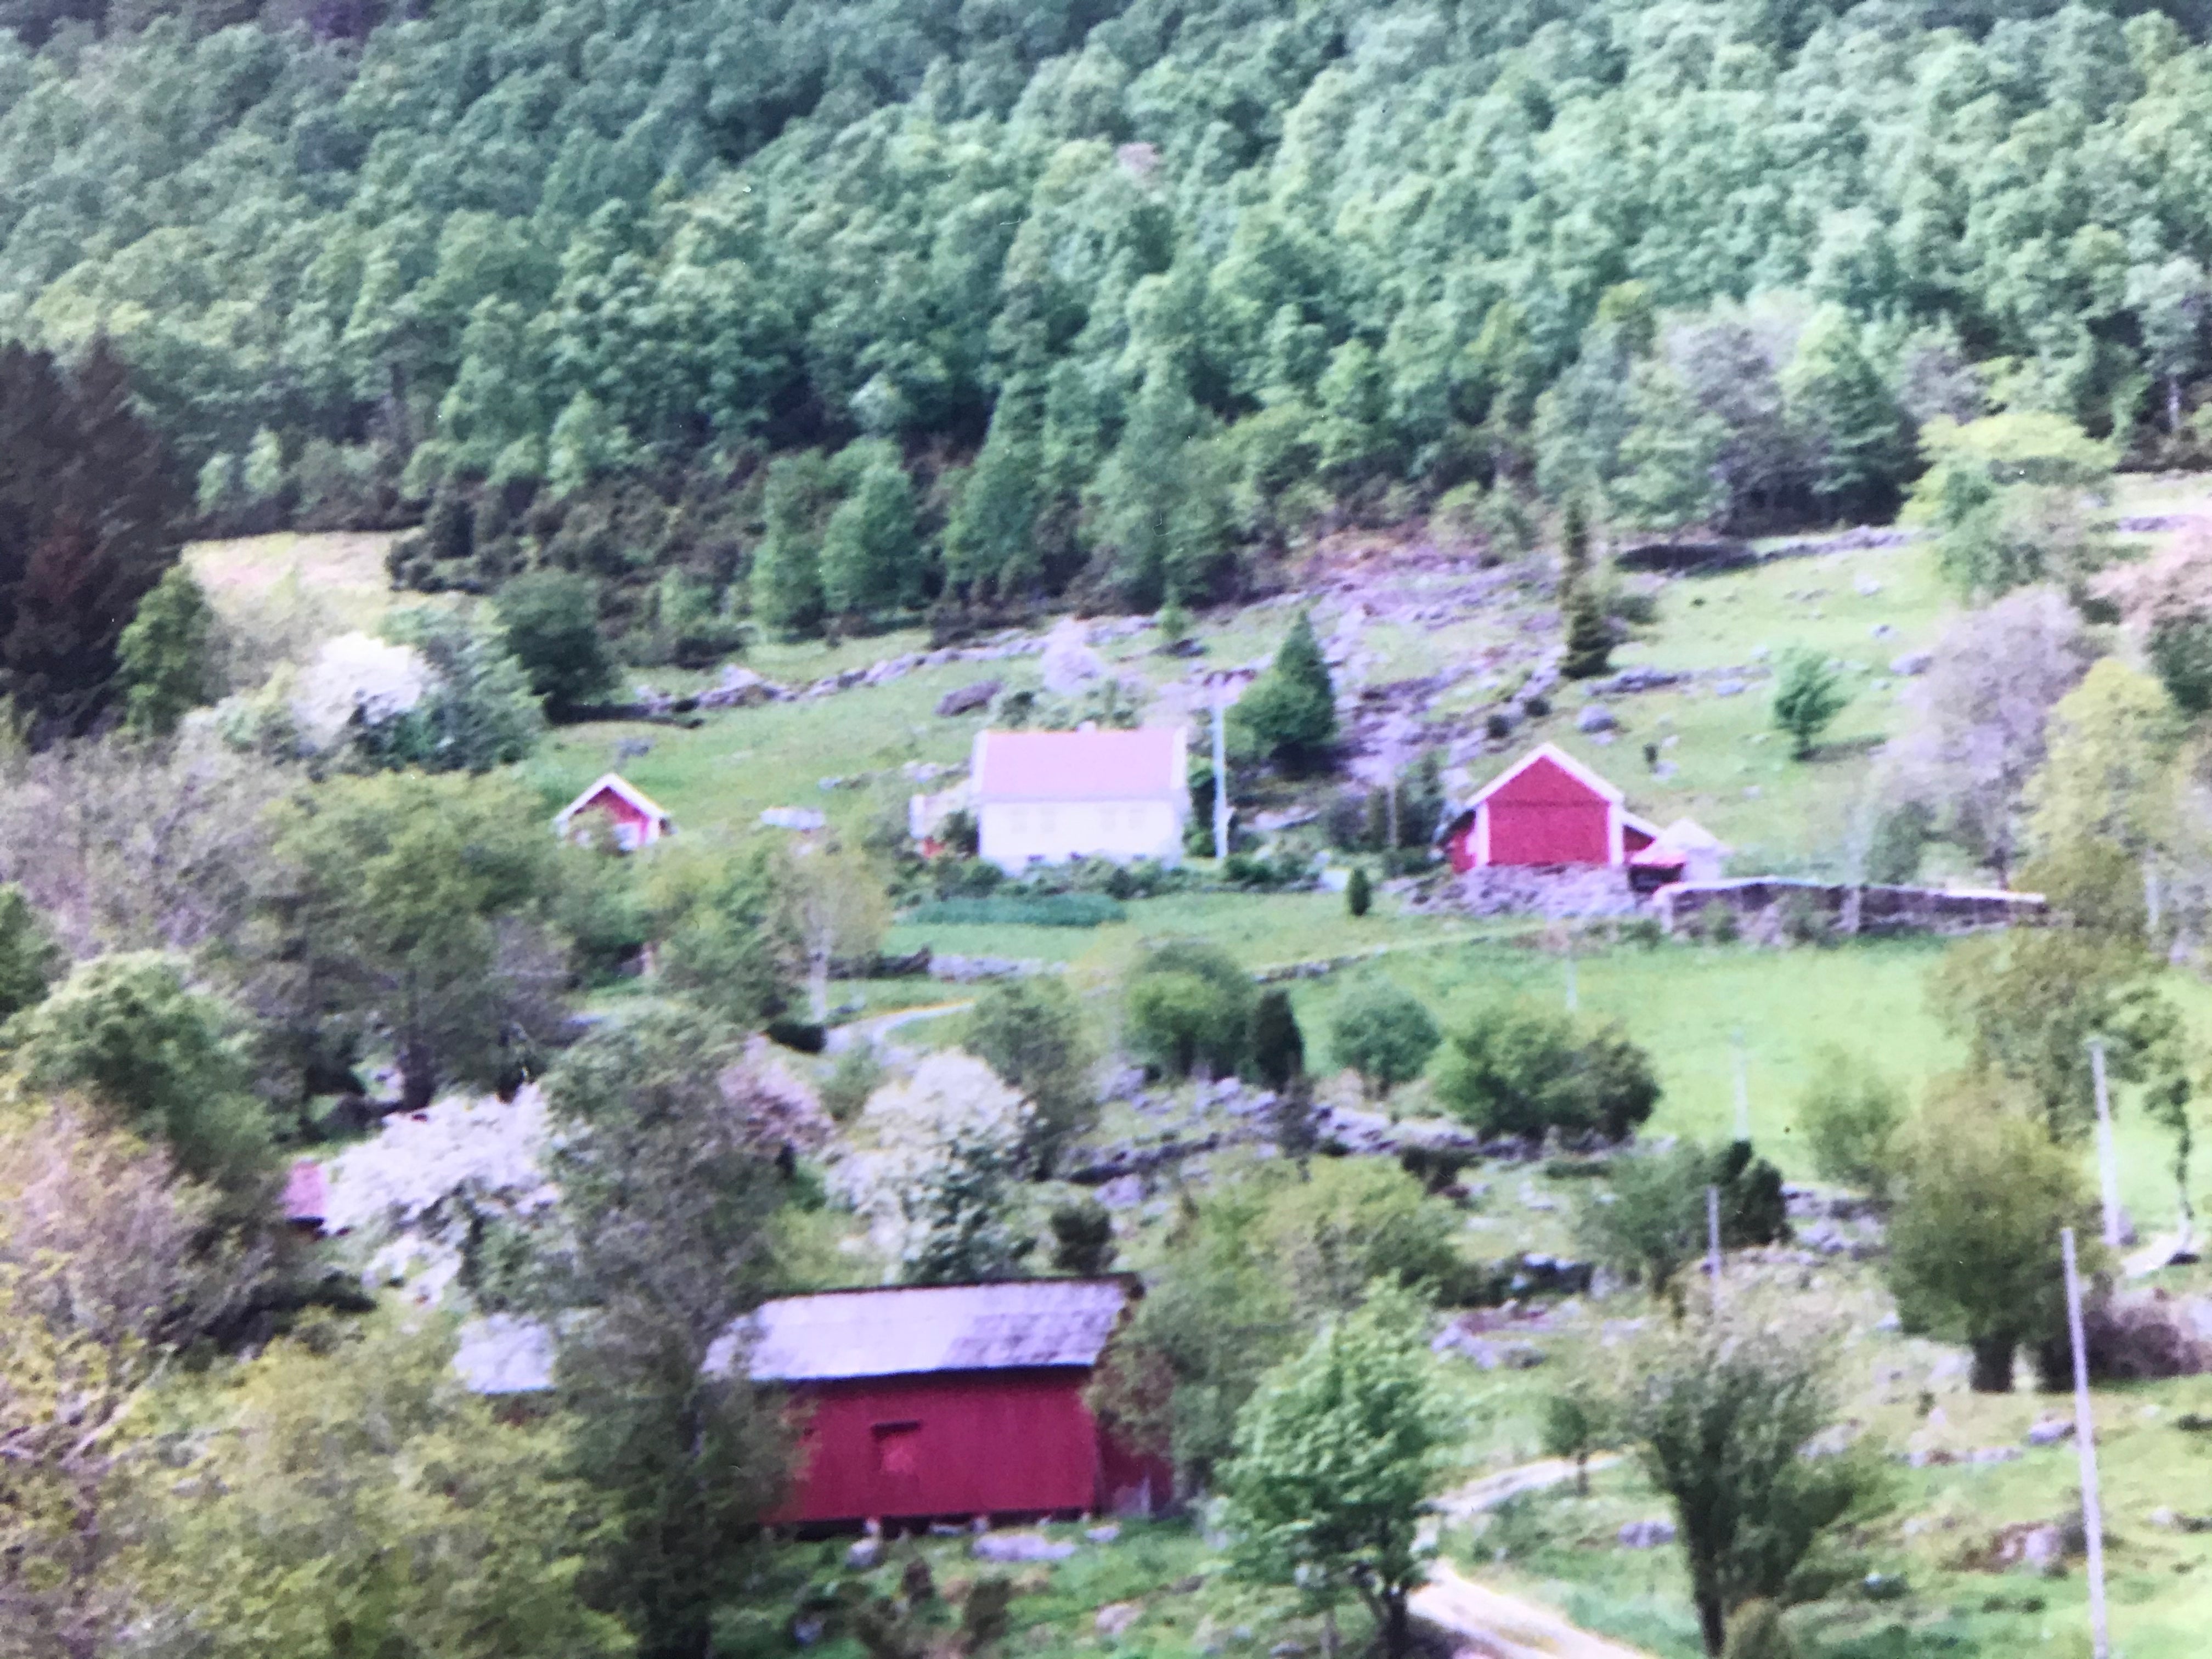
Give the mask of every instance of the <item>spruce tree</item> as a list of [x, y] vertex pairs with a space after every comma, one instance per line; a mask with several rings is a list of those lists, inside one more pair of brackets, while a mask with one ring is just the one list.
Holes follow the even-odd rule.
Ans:
[[823, 463], [817, 452], [781, 457], [769, 466], [765, 492], [766, 534], [755, 553], [750, 580], [752, 611], [767, 627], [785, 636], [801, 637], [817, 630], [824, 616], [818, 516], [825, 482]]
[[1304, 1070], [1304, 1039], [1287, 991], [1273, 988], [1262, 994], [1254, 1009], [1250, 1041], [1253, 1066], [1261, 1080], [1278, 1093], [1286, 1091]]
[[1295, 768], [1319, 760], [1334, 739], [1337, 728], [1333, 682], [1307, 612], [1301, 612], [1291, 626], [1268, 672], [1255, 684], [1235, 707], [1236, 719], [1271, 758]]
[[1561, 671], [1568, 678], [1589, 678], [1605, 674], [1609, 670], [1609, 659], [1614, 642], [1612, 629], [1595, 592], [1586, 584], [1577, 585], [1569, 595], [1566, 605], [1565, 654]]
[[1830, 512], [1881, 519], [1895, 510], [1901, 481], [1912, 468], [1913, 453], [1903, 414], [1881, 374], [1863, 349], [1857, 325], [1840, 307], [1824, 307], [1808, 326], [1784, 380], [1794, 413], [1814, 440], [1814, 494]]
[[118, 642], [119, 678], [126, 690], [125, 718], [129, 730], [140, 736], [158, 738], [171, 735], [186, 711], [214, 701], [219, 691], [213, 659], [215, 617], [204, 592], [182, 563], [173, 567], [142, 601]]
[[868, 451], [851, 494], [831, 515], [823, 536], [820, 560], [820, 578], [824, 599], [830, 612], [841, 615], [868, 615], [897, 605], [904, 577], [915, 571], [918, 538], [911, 486], [894, 447], [881, 441], [863, 441]]
[[1372, 892], [1371, 881], [1364, 866], [1354, 866], [1346, 890], [1346, 906], [1348, 914], [1355, 919], [1367, 915], [1371, 906]]
[[1042, 392], [1034, 378], [1016, 378], [1000, 394], [984, 445], [967, 476], [944, 533], [947, 585], [969, 593], [1008, 598], [1031, 587], [1042, 574], [1034, 539], [1041, 499]]

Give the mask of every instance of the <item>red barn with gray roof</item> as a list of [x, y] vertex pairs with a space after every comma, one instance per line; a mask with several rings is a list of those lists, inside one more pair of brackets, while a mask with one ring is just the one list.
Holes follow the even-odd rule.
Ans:
[[[1133, 1280], [1115, 1277], [843, 1291], [776, 1299], [763, 1305], [744, 1328], [751, 1377], [790, 1389], [803, 1409], [802, 1474], [775, 1521], [805, 1525], [1085, 1512], [1146, 1513], [1170, 1497], [1170, 1473], [1163, 1461], [1127, 1454], [1100, 1429], [1083, 1396], [1103, 1353], [1138, 1291]], [[728, 1369], [740, 1340], [732, 1335], [708, 1357], [709, 1370]]]

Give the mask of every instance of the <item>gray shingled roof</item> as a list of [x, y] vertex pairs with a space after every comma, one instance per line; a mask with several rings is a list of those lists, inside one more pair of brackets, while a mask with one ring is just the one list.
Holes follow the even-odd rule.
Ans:
[[708, 1351], [708, 1372], [727, 1371], [741, 1339], [751, 1339], [750, 1373], [756, 1381], [796, 1382], [1046, 1366], [1088, 1366], [1098, 1360], [1130, 1297], [1130, 1285], [1121, 1279], [1044, 1280], [827, 1292], [771, 1300]]

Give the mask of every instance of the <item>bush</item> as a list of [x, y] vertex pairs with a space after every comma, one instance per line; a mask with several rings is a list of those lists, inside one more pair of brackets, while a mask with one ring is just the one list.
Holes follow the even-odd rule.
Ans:
[[1934, 830], [1934, 813], [1924, 802], [1906, 801], [1886, 810], [1875, 821], [1866, 856], [1865, 872], [1869, 883], [1889, 885], [1910, 884], [1918, 877], [1928, 842]]
[[1332, 1050], [1338, 1063], [1357, 1073], [1370, 1098], [1386, 1097], [1394, 1087], [1419, 1076], [1442, 1039], [1435, 1022], [1420, 1000], [1388, 982], [1374, 982], [1352, 991], [1340, 1003], [1332, 1026]]
[[1170, 941], [1150, 951], [1127, 983], [1125, 1015], [1130, 1044], [1152, 1068], [1168, 1076], [1183, 1078], [1202, 1064], [1215, 1077], [1236, 1072], [1246, 1055], [1257, 993], [1248, 974], [1219, 947], [1195, 941]]
[[1326, 755], [1337, 733], [1334, 686], [1307, 613], [1299, 613], [1271, 666], [1239, 699], [1231, 716], [1266, 756], [1288, 767], [1310, 766]]
[[1727, 1249], [1771, 1244], [1789, 1237], [1780, 1173], [1770, 1162], [1754, 1157], [1750, 1143], [1737, 1141], [1716, 1149], [1686, 1141], [1662, 1152], [1614, 1159], [1608, 1171], [1611, 1192], [1591, 1197], [1580, 1215], [1577, 1230], [1589, 1252], [1621, 1273], [1656, 1291], [1665, 1288], [1681, 1267], [1705, 1254], [1711, 1243], [1706, 1189], [1719, 1188], [1722, 1244]]
[[1369, 913], [1372, 900], [1372, 883], [1364, 866], [1355, 866], [1350, 877], [1346, 891], [1347, 913], [1353, 918], [1364, 917]]
[[1436, 1092], [1454, 1112], [1482, 1134], [1540, 1138], [1552, 1130], [1620, 1140], [1649, 1118], [1662, 1092], [1647, 1054], [1612, 1024], [1594, 1024], [1520, 1000], [1486, 1009], [1451, 1036]]
[[1075, 997], [1059, 978], [1045, 976], [1010, 981], [983, 990], [969, 1020], [964, 1047], [991, 1066], [1000, 1079], [1028, 1098], [1035, 1109], [1026, 1148], [1038, 1170], [1048, 1170], [1061, 1147], [1086, 1132], [1097, 1117], [1097, 1101], [1089, 1079], [1092, 1054]]
[[1087, 1196], [1054, 1207], [1048, 1221], [1054, 1242], [1052, 1264], [1057, 1273], [1089, 1277], [1104, 1273], [1109, 1269], [1116, 1254], [1111, 1214], [1097, 1199]]
[[1345, 1311], [1358, 1304], [1376, 1282], [1389, 1282], [1432, 1297], [1458, 1283], [1462, 1262], [1454, 1242], [1459, 1229], [1459, 1218], [1449, 1205], [1427, 1194], [1420, 1182], [1391, 1164], [1372, 1159], [1344, 1158], [1316, 1160], [1307, 1180], [1285, 1182], [1275, 1187], [1261, 1223], [1260, 1237], [1293, 1300], [1311, 1315]]
[[1888, 1078], [1862, 1066], [1841, 1048], [1829, 1045], [1814, 1054], [1814, 1076], [1800, 1097], [1798, 1117], [1815, 1170], [1823, 1178], [1866, 1193], [1878, 1200], [1886, 1200], [1895, 1169], [1897, 1136], [1905, 1117], [1902, 1093]]
[[1790, 654], [1784, 663], [1772, 706], [1773, 723], [1792, 738], [1792, 757], [1801, 761], [1811, 758], [1817, 739], [1850, 701], [1839, 672], [1823, 653], [1800, 650]]
[[598, 626], [599, 593], [589, 579], [571, 572], [549, 569], [526, 574], [507, 583], [498, 593], [497, 606], [507, 651], [520, 663], [534, 692], [556, 713], [594, 702], [611, 692], [617, 683], [616, 672]]

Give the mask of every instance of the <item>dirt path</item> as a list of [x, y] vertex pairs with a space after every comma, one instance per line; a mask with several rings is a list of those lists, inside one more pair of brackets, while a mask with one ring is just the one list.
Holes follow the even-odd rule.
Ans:
[[890, 1013], [863, 1018], [830, 1029], [825, 1036], [825, 1051], [834, 1053], [840, 1052], [858, 1038], [876, 1043], [906, 1024], [962, 1012], [974, 1007], [973, 998], [895, 1011]]
[[1440, 1561], [1431, 1567], [1430, 1582], [1410, 1599], [1414, 1616], [1451, 1634], [1464, 1644], [1461, 1651], [1482, 1656], [1482, 1659], [1650, 1659], [1645, 1653], [1585, 1632], [1546, 1608], [1476, 1583]]

